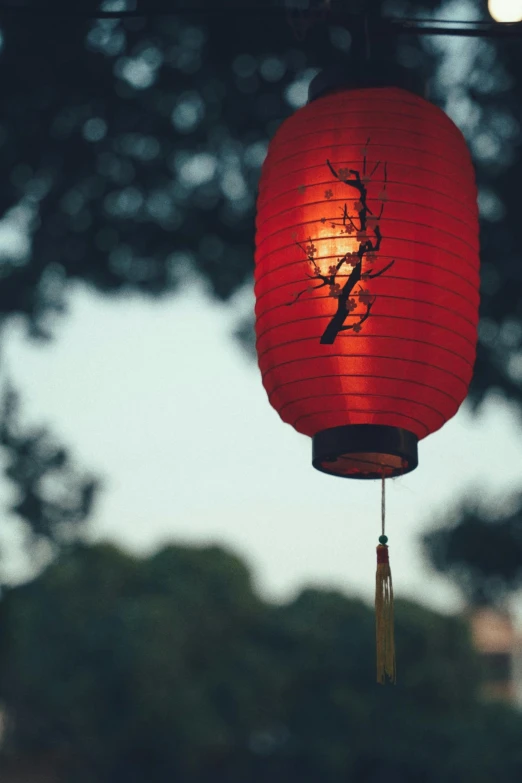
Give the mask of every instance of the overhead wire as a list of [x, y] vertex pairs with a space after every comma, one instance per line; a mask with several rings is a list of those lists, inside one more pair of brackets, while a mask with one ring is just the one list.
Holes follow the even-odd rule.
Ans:
[[[164, 2], [153, 5], [147, 2], [147, 9], [140, 1], [136, 0], [134, 8], [115, 10], [54, 6], [40, 7], [28, 5], [13, 5], [0, 2], [0, 17], [6, 17], [27, 19], [56, 18], [69, 19], [118, 20], [172, 16], [184, 16], [203, 17], [208, 19], [233, 17], [246, 19], [250, 17], [281, 18], [295, 10], [288, 6], [272, 5], [255, 5], [219, 6], [219, 4], [204, 6], [185, 5], [175, 7], [172, 2]], [[522, 37], [522, 22], [499, 23], [487, 20], [476, 20], [405, 17], [380, 17], [372, 20], [372, 34], [419, 35], [508, 38]], [[329, 6], [324, 17], [331, 22], [341, 22], [362, 15], [354, 10], [333, 8]], [[305, 8], [300, 13], [307, 13]]]

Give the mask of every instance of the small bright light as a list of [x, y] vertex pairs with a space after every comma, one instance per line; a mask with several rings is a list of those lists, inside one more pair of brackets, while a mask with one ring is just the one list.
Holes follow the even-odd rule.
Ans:
[[488, 10], [493, 19], [498, 22], [517, 22], [522, 21], [522, 0], [488, 0]]

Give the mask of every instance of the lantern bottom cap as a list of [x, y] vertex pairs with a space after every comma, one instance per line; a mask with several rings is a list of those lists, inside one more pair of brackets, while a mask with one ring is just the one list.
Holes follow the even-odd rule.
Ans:
[[328, 474], [346, 478], [369, 479], [376, 479], [396, 477], [414, 470], [418, 464], [418, 437], [411, 432], [402, 428], [383, 425], [356, 424], [336, 427], [323, 430], [314, 435], [312, 441], [313, 454], [312, 463], [316, 469]]

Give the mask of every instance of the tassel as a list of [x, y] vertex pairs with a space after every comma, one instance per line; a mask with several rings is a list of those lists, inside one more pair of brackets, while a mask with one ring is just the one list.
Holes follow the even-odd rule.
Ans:
[[383, 468], [382, 478], [381, 511], [382, 534], [379, 538], [380, 543], [377, 550], [376, 595], [375, 599], [376, 621], [376, 654], [377, 682], [384, 684], [388, 682], [395, 684], [396, 680], [396, 668], [394, 634], [394, 620], [393, 589], [391, 573], [389, 562], [388, 538], [385, 534], [385, 519], [386, 515], [385, 492], [385, 473]]
[[377, 549], [376, 596], [375, 600], [376, 620], [376, 652], [377, 682], [383, 684], [387, 682], [396, 683], [396, 668], [394, 634], [393, 586], [389, 562], [389, 552], [386, 543], [388, 539], [384, 535], [379, 538], [380, 544]]

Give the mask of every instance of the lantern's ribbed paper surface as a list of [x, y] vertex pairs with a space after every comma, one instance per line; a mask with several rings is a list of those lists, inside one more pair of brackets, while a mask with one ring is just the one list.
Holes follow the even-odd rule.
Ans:
[[256, 328], [259, 365], [269, 400], [284, 420], [309, 437], [324, 429], [353, 424], [378, 424], [407, 429], [420, 439], [441, 427], [457, 410], [467, 394], [475, 357], [479, 295], [478, 217], [474, 171], [463, 136], [449, 118], [434, 105], [397, 87], [338, 91], [306, 105], [283, 123], [270, 145], [260, 181], [256, 229]]

